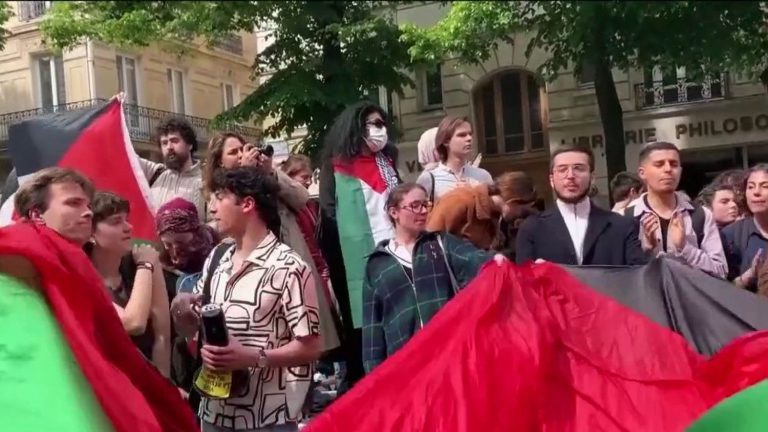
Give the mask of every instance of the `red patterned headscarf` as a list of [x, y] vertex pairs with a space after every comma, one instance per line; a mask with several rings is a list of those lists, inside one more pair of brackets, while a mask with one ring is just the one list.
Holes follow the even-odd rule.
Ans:
[[210, 227], [199, 222], [197, 210], [194, 204], [181, 198], [175, 198], [162, 206], [158, 211], [156, 217], [156, 228], [158, 236], [169, 233], [186, 233], [190, 232], [194, 234], [192, 241], [186, 245], [174, 261], [166, 249], [161, 254], [161, 261], [165, 266], [174, 268], [185, 273], [195, 273], [201, 271], [205, 260], [215, 244], [217, 240], [214, 230]]

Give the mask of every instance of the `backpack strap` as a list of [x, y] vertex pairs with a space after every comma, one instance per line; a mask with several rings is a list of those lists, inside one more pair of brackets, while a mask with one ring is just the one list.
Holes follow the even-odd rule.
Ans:
[[702, 242], [704, 238], [704, 230], [706, 215], [704, 208], [698, 205], [694, 205], [694, 209], [691, 213], [692, 228], [696, 236], [697, 242], [698, 247], [701, 247]]
[[225, 252], [234, 245], [228, 243], [222, 242], [213, 249], [212, 258], [206, 271], [206, 276], [203, 285], [202, 293], [203, 295], [202, 306], [211, 302], [211, 285], [213, 274], [218, 266]]
[[154, 186], [153, 185], [164, 172], [165, 172], [166, 168], [163, 166], [157, 169], [152, 176], [148, 181], [150, 187]]
[[434, 204], [435, 198], [435, 183], [436, 183], [434, 174], [430, 171], [429, 173], [431, 180], [431, 184], [430, 199]]
[[458, 294], [459, 288], [460, 288], [458, 282], [450, 265], [447, 259], [447, 254], [444, 245], [443, 241], [442, 236], [438, 234], [437, 239], [439, 245], [441, 249], [444, 260], [445, 265], [451, 282], [454, 295]]

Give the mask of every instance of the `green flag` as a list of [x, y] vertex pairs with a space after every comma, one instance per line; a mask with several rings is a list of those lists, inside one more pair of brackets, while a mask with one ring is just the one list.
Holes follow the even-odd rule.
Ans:
[[113, 430], [80, 370], [61, 332], [42, 295], [36, 290], [7, 275], [0, 274], [0, 404], [3, 408], [3, 429], [13, 431], [100, 432]]
[[768, 431], [768, 413], [765, 408], [768, 401], [768, 380], [764, 380], [720, 402], [707, 412], [689, 428], [687, 432], [745, 432]]

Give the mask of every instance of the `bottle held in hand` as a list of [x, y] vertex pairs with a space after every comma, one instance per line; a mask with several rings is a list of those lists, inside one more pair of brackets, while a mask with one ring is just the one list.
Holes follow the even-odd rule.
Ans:
[[[230, 372], [226, 371], [213, 371], [203, 366], [198, 372], [193, 384], [202, 396], [213, 399], [226, 399], [241, 394], [247, 386], [248, 378], [248, 370]], [[209, 304], [202, 307], [201, 312], [202, 336], [205, 344], [217, 346], [226, 346], [230, 342], [224, 312], [218, 304]]]

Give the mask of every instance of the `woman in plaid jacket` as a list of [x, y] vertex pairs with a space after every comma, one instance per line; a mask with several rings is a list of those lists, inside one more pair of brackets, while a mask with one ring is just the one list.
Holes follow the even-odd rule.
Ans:
[[388, 197], [387, 211], [395, 228], [395, 235], [393, 239], [382, 241], [368, 258], [363, 288], [363, 359], [366, 372], [370, 371], [401, 347], [420, 329], [462, 288], [475, 276], [482, 265], [493, 257], [492, 253], [478, 249], [469, 242], [449, 234], [424, 231], [430, 205], [425, 188], [413, 183], [405, 183], [395, 188]]

